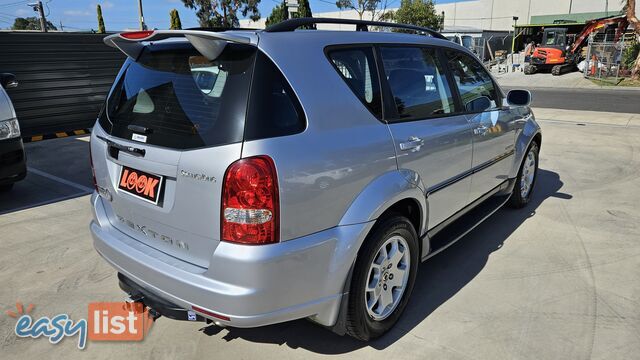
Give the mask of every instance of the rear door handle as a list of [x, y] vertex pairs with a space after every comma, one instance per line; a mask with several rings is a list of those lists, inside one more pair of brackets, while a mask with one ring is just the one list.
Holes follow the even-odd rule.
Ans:
[[129, 146], [117, 143], [99, 135], [96, 137], [106, 142], [109, 147], [125, 152], [134, 156], [140, 157], [144, 157], [146, 152], [145, 149], [142, 149]]
[[404, 151], [408, 151], [415, 152], [419, 151], [424, 144], [424, 140], [414, 136], [410, 136], [407, 142], [403, 142], [399, 144], [400, 150]]

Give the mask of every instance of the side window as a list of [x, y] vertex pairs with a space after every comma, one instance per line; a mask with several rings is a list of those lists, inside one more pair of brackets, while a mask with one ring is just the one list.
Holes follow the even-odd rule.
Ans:
[[387, 80], [396, 105], [398, 116], [403, 120], [424, 119], [455, 112], [454, 100], [443, 67], [438, 60], [436, 51], [428, 48], [406, 47], [382, 47], [380, 50]]
[[[262, 52], [258, 52], [256, 59], [245, 133], [245, 140], [251, 140], [289, 135], [301, 132], [305, 129], [306, 122], [303, 110], [296, 96], [284, 76], [272, 61]], [[213, 86], [211, 92], [216, 92], [216, 86]], [[216, 83], [220, 82], [219, 78]]]
[[464, 107], [467, 112], [481, 112], [496, 109], [500, 103], [498, 92], [490, 76], [482, 65], [478, 61], [467, 55], [460, 52], [452, 51], [447, 51], [446, 56], [448, 60], [448, 66], [454, 78], [460, 94]]
[[332, 50], [328, 52], [328, 57], [333, 63], [339, 74], [355, 94], [371, 112], [379, 118], [382, 116], [382, 109], [379, 83], [373, 52], [373, 48], [369, 47], [363, 48], [348, 48]]

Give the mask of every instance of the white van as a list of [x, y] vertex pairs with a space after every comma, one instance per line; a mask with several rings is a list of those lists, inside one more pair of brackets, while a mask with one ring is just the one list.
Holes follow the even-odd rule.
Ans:
[[15, 182], [23, 179], [26, 175], [26, 162], [23, 144], [20, 134], [20, 129], [13, 105], [5, 89], [17, 87], [18, 83], [15, 75], [3, 72], [0, 76], [0, 192], [6, 191], [10, 190]]

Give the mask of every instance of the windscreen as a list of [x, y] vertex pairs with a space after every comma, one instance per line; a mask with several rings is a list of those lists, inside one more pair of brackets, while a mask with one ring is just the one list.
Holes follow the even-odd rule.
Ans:
[[218, 58], [212, 61], [201, 55], [188, 42], [168, 45], [148, 46], [137, 61], [128, 60], [107, 101], [106, 110], [99, 121], [105, 130], [118, 137], [132, 139], [134, 133], [145, 135], [148, 144], [179, 149], [187, 149], [220, 145], [242, 141], [248, 99], [256, 47], [229, 43]]

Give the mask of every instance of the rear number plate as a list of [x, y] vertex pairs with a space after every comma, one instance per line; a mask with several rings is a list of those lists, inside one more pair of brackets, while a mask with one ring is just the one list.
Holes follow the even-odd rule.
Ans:
[[146, 201], [158, 205], [159, 196], [163, 181], [163, 177], [151, 174], [138, 170], [123, 166], [120, 177], [118, 188], [134, 196]]

